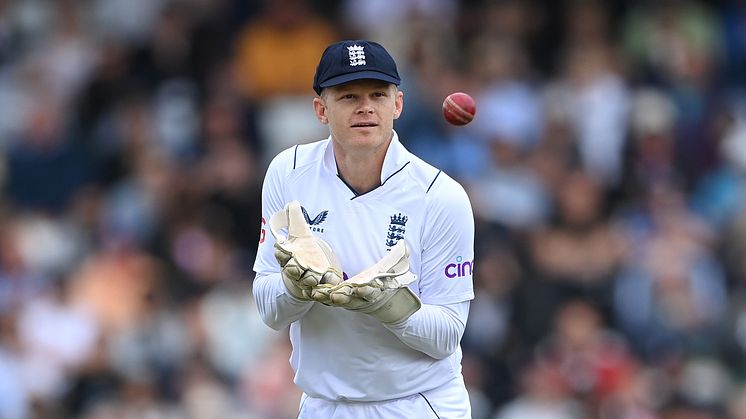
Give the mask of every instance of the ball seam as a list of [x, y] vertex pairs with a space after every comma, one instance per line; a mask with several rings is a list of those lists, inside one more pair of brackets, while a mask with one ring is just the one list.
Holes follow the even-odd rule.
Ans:
[[446, 100], [447, 104], [451, 107], [446, 107], [446, 110], [450, 112], [453, 116], [461, 122], [468, 123], [473, 119], [473, 115], [455, 102], [452, 98], [448, 97]]

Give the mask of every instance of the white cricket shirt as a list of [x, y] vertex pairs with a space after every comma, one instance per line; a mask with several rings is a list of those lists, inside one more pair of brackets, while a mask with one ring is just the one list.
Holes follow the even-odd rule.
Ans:
[[[278, 154], [270, 164], [264, 181], [262, 201], [262, 235], [254, 267], [256, 274], [279, 273], [279, 266], [274, 256], [274, 240], [267, 230], [266, 221], [293, 199], [299, 201], [306, 212], [311, 231], [330, 245], [339, 258], [347, 279], [379, 261], [398, 240], [406, 240], [410, 253], [410, 270], [419, 278], [410, 287], [424, 304], [440, 305], [464, 302], [474, 298], [472, 279], [474, 249], [474, 221], [470, 203], [464, 190], [456, 181], [406, 150], [395, 132], [383, 164], [380, 187], [359, 196], [338, 176], [331, 139], [293, 147]], [[293, 347], [291, 363], [296, 373], [294, 382], [309, 396], [331, 400], [371, 401], [389, 400], [436, 388], [460, 374], [462, 353], [459, 347], [451, 356], [439, 360], [409, 347], [373, 317], [318, 303], [306, 303], [311, 306], [304, 315], [290, 325], [290, 336]], [[259, 299], [277, 298], [270, 295], [254, 295]]]

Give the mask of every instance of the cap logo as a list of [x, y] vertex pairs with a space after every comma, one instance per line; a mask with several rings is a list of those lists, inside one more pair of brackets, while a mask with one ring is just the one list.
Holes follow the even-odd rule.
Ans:
[[364, 47], [356, 44], [347, 47], [350, 61], [350, 66], [366, 65], [366, 59], [364, 49]]
[[323, 52], [315, 73], [312, 88], [319, 96], [324, 88], [332, 87], [358, 80], [365, 79], [377, 80], [398, 86], [401, 82], [394, 59], [381, 45], [375, 42], [363, 40], [345, 40], [336, 42], [328, 46]]

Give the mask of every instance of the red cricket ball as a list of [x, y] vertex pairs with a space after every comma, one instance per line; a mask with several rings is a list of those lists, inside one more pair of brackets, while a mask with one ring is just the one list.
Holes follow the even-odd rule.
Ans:
[[444, 118], [450, 123], [458, 126], [465, 125], [472, 121], [476, 112], [476, 104], [474, 99], [469, 94], [461, 92], [456, 92], [447, 96], [444, 101], [442, 109]]

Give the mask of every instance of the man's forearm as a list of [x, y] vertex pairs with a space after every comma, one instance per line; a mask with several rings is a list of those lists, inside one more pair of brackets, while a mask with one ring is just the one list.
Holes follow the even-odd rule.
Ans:
[[312, 301], [301, 300], [289, 294], [283, 283], [279, 273], [271, 274], [257, 274], [253, 283], [253, 294], [260, 316], [267, 325], [276, 330], [280, 330], [301, 317], [312, 307], [313, 303]]
[[470, 302], [466, 301], [447, 305], [437, 305], [423, 304], [421, 308], [403, 323], [384, 326], [396, 335], [404, 343], [411, 348], [422, 352], [436, 359], [443, 359], [454, 353], [457, 349], [464, 332], [469, 310]]

